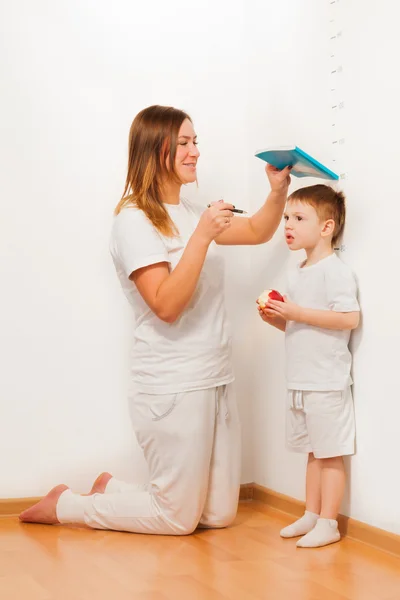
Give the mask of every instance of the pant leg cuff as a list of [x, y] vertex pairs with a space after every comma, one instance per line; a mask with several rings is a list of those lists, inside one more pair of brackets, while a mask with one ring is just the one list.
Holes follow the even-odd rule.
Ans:
[[104, 493], [118, 493], [121, 491], [120, 488], [120, 484], [118, 480], [114, 477], [112, 477], [108, 482], [105, 489]]
[[71, 490], [67, 490], [62, 493], [58, 501], [56, 508], [57, 519], [61, 524], [72, 523], [83, 524], [85, 523], [84, 514], [84, 502], [86, 498], [74, 493]]

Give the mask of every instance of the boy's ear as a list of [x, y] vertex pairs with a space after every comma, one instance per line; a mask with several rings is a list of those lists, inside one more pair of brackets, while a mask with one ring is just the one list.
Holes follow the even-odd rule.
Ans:
[[323, 237], [332, 236], [333, 236], [334, 231], [335, 227], [335, 221], [332, 219], [328, 219], [324, 224], [321, 234]]

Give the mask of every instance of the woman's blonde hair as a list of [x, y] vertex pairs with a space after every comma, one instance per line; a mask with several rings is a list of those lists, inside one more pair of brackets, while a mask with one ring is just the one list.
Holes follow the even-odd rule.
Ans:
[[184, 111], [170, 107], [154, 105], [141, 111], [135, 118], [130, 128], [128, 167], [125, 188], [122, 197], [115, 210], [116, 215], [125, 207], [130, 205], [141, 209], [159, 232], [167, 236], [172, 236], [178, 233], [161, 199], [163, 181], [170, 179], [180, 182], [175, 169], [175, 160], [179, 131], [183, 122], [187, 119], [192, 120]]

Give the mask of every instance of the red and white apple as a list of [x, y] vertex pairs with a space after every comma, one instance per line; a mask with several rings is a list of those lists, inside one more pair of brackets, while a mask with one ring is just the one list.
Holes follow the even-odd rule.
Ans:
[[284, 299], [282, 295], [277, 291], [273, 289], [266, 289], [268, 290], [264, 290], [257, 300], [261, 308], [264, 308], [266, 304], [267, 304], [269, 300], [284, 301]]

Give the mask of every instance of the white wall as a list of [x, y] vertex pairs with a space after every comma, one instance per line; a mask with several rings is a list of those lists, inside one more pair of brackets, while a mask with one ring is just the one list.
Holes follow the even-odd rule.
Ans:
[[[347, 3], [340, 2], [335, 13], [330, 3], [317, 0], [284, 0], [275, 5], [273, 13], [261, 2], [257, 3], [258, 16], [252, 23], [250, 111], [252, 116], [250, 131], [253, 148], [259, 148], [274, 143], [296, 143], [347, 176], [340, 184], [348, 195], [348, 214], [342, 259], [351, 265], [359, 278], [363, 323], [353, 339], [356, 419], [357, 423], [357, 455], [347, 462], [350, 481], [342, 512], [357, 519], [400, 534], [399, 479], [396, 459], [399, 454], [398, 424], [400, 417], [400, 407], [397, 380], [400, 319], [397, 303], [400, 287], [397, 275], [400, 253], [397, 242], [397, 225], [400, 215], [396, 178], [398, 158], [400, 83], [396, 75], [400, 44], [392, 11], [393, 3], [387, 0], [377, 6], [357, 0]], [[254, 314], [251, 334], [258, 351], [254, 357], [252, 384], [254, 395], [254, 480], [281, 493], [304, 499], [304, 458], [284, 450], [284, 415], [283, 342], [281, 333], [260, 323]], [[275, 286], [285, 292], [283, 272], [289, 261], [299, 261], [303, 255], [288, 255], [282, 234], [266, 247], [252, 250], [253, 296], [263, 288]], [[339, 119], [331, 114], [331, 68], [340, 64], [344, 69], [334, 85], [340, 87], [340, 99], [345, 99], [345, 107]], [[251, 197], [256, 197], [264, 184], [253, 160], [250, 164]], [[332, 16], [342, 34], [335, 59], [331, 60]], [[332, 152], [332, 141], [338, 136], [346, 139], [339, 151]], [[275, 47], [274, 61], [270, 60], [265, 47]], [[314, 180], [295, 180], [294, 185], [310, 185]], [[336, 137], [332, 132], [332, 121], [340, 128]], [[338, 164], [331, 162], [334, 155]]]
[[[271, 13], [261, 0], [255, 3], [256, 18], [250, 22], [252, 42], [249, 59], [251, 110], [250, 144], [253, 151], [267, 146], [296, 144], [330, 165], [329, 93], [327, 69], [328, 63], [328, 17], [326, 5], [317, 0], [283, 0]], [[304, 498], [304, 457], [285, 450], [285, 395], [283, 334], [262, 322], [253, 310], [251, 332], [255, 349], [252, 383], [254, 399], [254, 456], [254, 481], [279, 492], [300, 498]], [[265, 246], [252, 249], [252, 295], [255, 299], [263, 289], [272, 287], [285, 292], [285, 276], [288, 265], [301, 258], [288, 252], [281, 227], [273, 240]], [[255, 198], [263, 186], [262, 174], [258, 167], [258, 160], [253, 158], [250, 162], [250, 197]], [[292, 178], [292, 189], [313, 183], [310, 179], [303, 180]], [[268, 48], [274, 48], [273, 60], [268, 52]]]
[[[0, 497], [37, 496], [61, 481], [83, 491], [99, 471], [106, 468], [122, 478], [146, 477], [144, 465], [131, 434], [125, 398], [128, 374], [130, 313], [114, 274], [107, 247], [112, 210], [123, 189], [128, 131], [133, 115], [151, 103], [173, 104], [192, 113], [201, 143], [200, 188], [188, 188], [187, 195], [205, 203], [220, 196], [255, 211], [267, 193], [263, 165], [251, 155], [258, 147], [294, 142], [332, 165], [332, 135], [330, 83], [330, 4], [316, 0], [282, 0], [272, 6], [260, 0], [203, 2], [192, 11], [183, 1], [138, 3], [121, 0], [34, 2], [0, 3], [0, 64], [2, 79], [0, 156], [2, 211], [0, 245], [2, 285], [1, 335], [0, 446], [1, 466]], [[399, 95], [395, 59], [400, 50], [388, 0], [376, 7], [357, 1], [340, 3], [344, 35], [342, 87], [346, 102], [340, 133], [347, 138], [340, 155], [340, 170], [347, 170], [348, 221], [343, 258], [355, 268], [360, 280], [364, 327], [354, 338], [358, 450], [349, 464], [351, 493], [342, 509], [355, 518], [400, 533], [399, 486], [394, 460], [400, 446], [394, 431], [400, 415], [396, 382], [396, 343], [399, 331], [396, 230], [399, 210], [395, 185]], [[264, 248], [222, 249], [227, 258], [228, 307], [234, 324], [237, 385], [244, 428], [243, 481], [255, 481], [283, 493], [304, 499], [304, 459], [284, 451], [284, 416], [283, 343], [281, 334], [259, 322], [253, 301], [264, 287], [284, 288], [284, 270], [291, 259], [280, 234]], [[384, 148], [385, 166], [378, 162]]]
[[[129, 127], [136, 112], [153, 103], [176, 105], [193, 114], [203, 156], [199, 171], [200, 187], [187, 192], [205, 202], [223, 195], [238, 204], [246, 197], [246, 152], [238, 142], [233, 153], [232, 144], [243, 139], [246, 130], [245, 91], [242, 84], [244, 45], [241, 1], [203, 2], [192, 12], [184, 1], [136, 3], [125, 0], [34, 2], [17, 0], [0, 6], [2, 92], [0, 117], [1, 137], [1, 165], [2, 231], [0, 236], [2, 285], [0, 350], [2, 369], [0, 400], [0, 450], [1, 464], [0, 497], [39, 495], [61, 480], [78, 490], [84, 490], [100, 470], [109, 469], [121, 478], [146, 477], [144, 463], [132, 437], [126, 403], [131, 316], [115, 275], [107, 247], [112, 212], [123, 190]], [[239, 268], [246, 255], [231, 252]], [[233, 269], [228, 282], [228, 291], [238, 277]], [[240, 297], [230, 299], [230, 310], [236, 310]], [[252, 478], [244, 470], [244, 481]]]

